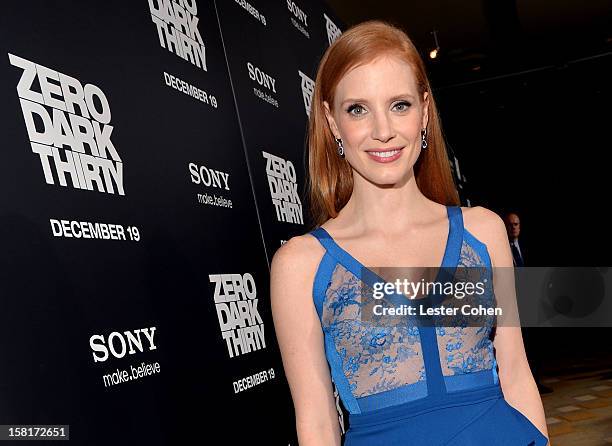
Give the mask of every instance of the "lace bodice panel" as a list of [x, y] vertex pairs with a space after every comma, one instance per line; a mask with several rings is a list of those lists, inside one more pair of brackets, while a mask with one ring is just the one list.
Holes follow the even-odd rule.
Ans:
[[[494, 319], [490, 318], [480, 326], [468, 326], [462, 316], [454, 317], [448, 326], [439, 326], [437, 322], [428, 335], [427, 328], [406, 324], [392, 324], [384, 326], [361, 317], [367, 299], [362, 295], [364, 288], [357, 262], [328, 239], [327, 248], [315, 277], [314, 297], [325, 339], [325, 349], [332, 376], [345, 406], [350, 413], [359, 413], [426, 397], [433, 392], [427, 376], [441, 375], [442, 391], [450, 393], [467, 389], [471, 387], [497, 383], [496, 364], [491, 336]], [[469, 270], [463, 267], [482, 267], [483, 274], [490, 274], [491, 262], [485, 245], [463, 228], [461, 220], [461, 232], [455, 237], [456, 255], [452, 256], [452, 249], [447, 249], [443, 266], [456, 266], [455, 278]], [[440, 367], [432, 366], [432, 357]], [[488, 297], [494, 296], [491, 288]]]

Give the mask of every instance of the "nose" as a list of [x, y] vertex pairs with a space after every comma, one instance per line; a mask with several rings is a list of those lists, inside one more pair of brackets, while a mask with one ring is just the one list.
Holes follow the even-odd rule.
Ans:
[[375, 114], [372, 131], [372, 138], [378, 140], [382, 142], [386, 142], [395, 136], [393, 128], [389, 118], [385, 112]]

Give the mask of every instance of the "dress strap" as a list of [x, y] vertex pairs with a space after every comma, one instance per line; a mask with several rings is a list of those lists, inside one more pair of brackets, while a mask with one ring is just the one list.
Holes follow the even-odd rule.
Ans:
[[333, 252], [335, 243], [332, 240], [329, 234], [321, 227], [318, 227], [310, 232], [310, 234], [317, 238], [324, 248], [328, 251]]
[[448, 248], [448, 256], [442, 266], [452, 268], [456, 267], [460, 259], [460, 255], [464, 234], [464, 227], [462, 211], [460, 206], [447, 206], [450, 227], [449, 231]]

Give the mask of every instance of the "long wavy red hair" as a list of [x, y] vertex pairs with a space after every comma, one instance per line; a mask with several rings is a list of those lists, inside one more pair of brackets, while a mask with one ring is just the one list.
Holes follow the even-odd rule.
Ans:
[[388, 22], [377, 20], [370, 20], [354, 26], [346, 31], [327, 49], [318, 66], [310, 113], [307, 144], [309, 156], [307, 186], [312, 221], [317, 226], [336, 216], [349, 200], [353, 189], [353, 170], [346, 160], [338, 156], [336, 143], [325, 116], [323, 101], [327, 101], [333, 110], [335, 90], [342, 77], [353, 68], [370, 62], [383, 55], [391, 54], [397, 56], [410, 65], [414, 72], [420, 97], [427, 91], [429, 99], [427, 132], [428, 136], [428, 148], [422, 152], [414, 167], [415, 178], [420, 191], [429, 199], [445, 205], [460, 205], [460, 200], [453, 178], [437, 110], [423, 61], [414, 45], [404, 31]]

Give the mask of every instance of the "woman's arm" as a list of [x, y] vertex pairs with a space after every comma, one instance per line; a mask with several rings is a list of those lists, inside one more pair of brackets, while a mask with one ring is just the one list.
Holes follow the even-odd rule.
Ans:
[[325, 355], [323, 334], [312, 296], [314, 276], [324, 251], [315, 238], [309, 235], [298, 237], [293, 237], [276, 251], [271, 264], [271, 282], [270, 291], [273, 320], [285, 372], [292, 396], [296, 417], [296, 429], [300, 446], [340, 446], [340, 429], [329, 369]]
[[520, 327], [497, 327], [494, 343], [496, 351], [496, 356], [499, 366], [499, 377], [504, 396], [508, 403], [525, 415], [547, 438], [548, 435], [543, 405], [526, 357]]
[[512, 254], [510, 249], [504, 222], [498, 215], [482, 207], [477, 207], [472, 210], [478, 213], [470, 218], [477, 230], [482, 236], [487, 246], [494, 271], [494, 289], [497, 297], [505, 314], [503, 322], [497, 326], [494, 341], [497, 362], [499, 366], [499, 378], [504, 396], [508, 403], [528, 418], [544, 435], [548, 437], [545, 415], [541, 399], [526, 357], [516, 302]]

